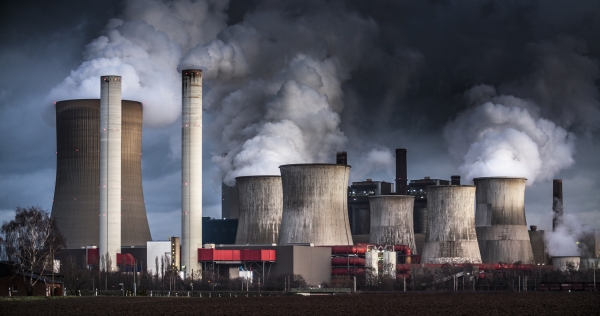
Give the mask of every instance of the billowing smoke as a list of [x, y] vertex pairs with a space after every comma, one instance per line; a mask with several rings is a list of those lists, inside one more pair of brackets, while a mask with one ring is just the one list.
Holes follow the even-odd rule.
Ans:
[[495, 176], [527, 177], [529, 186], [537, 180], [550, 180], [558, 171], [571, 166], [574, 162], [573, 157], [575, 136], [552, 122], [537, 115], [538, 109], [537, 105], [530, 101], [507, 95], [497, 95], [494, 86], [480, 85], [468, 90], [465, 96], [478, 106], [461, 113], [445, 127], [444, 132], [451, 155], [455, 158], [463, 161], [459, 168], [460, 172], [469, 180], [476, 177]]
[[565, 214], [562, 219], [563, 219], [562, 223], [556, 227], [555, 231], [547, 231], [544, 235], [547, 251], [550, 256], [594, 256], [594, 251], [593, 240], [594, 236], [593, 231], [588, 228], [579, 221], [575, 215], [569, 214]]
[[123, 98], [140, 101], [144, 104], [144, 122], [152, 126], [162, 126], [172, 123], [181, 115], [181, 80], [177, 69], [180, 60], [190, 47], [213, 40], [221, 29], [226, 28], [224, 11], [227, 7], [227, 1], [203, 0], [199, 1], [179, 0], [168, 2], [156, 0], [151, 1], [131, 0], [126, 3], [123, 18], [111, 19], [107, 25], [102, 35], [86, 46], [82, 64], [50, 92], [46, 99], [50, 102], [67, 99], [92, 98], [99, 98], [100, 90], [99, 77], [103, 75], [119, 75], [123, 77]]
[[227, 184], [233, 184], [236, 176], [270, 174], [279, 174], [278, 165], [296, 163], [332, 162], [335, 152], [343, 149], [347, 139], [340, 129], [340, 114], [344, 107], [342, 84], [350, 78], [350, 72], [359, 66], [359, 61], [366, 53], [370, 40], [377, 29], [372, 22], [343, 11], [324, 6], [318, 10], [299, 18], [283, 10], [260, 8], [246, 15], [243, 22], [222, 31], [214, 41], [192, 48], [181, 64], [180, 68], [202, 68], [205, 81], [204, 105], [206, 110], [216, 116], [208, 132], [210, 136], [221, 140], [212, 159], [218, 165]]
[[395, 168], [395, 157], [393, 152], [387, 148], [383, 147], [377, 147], [379, 148], [374, 148], [359, 156], [354, 159], [351, 178], [357, 181], [364, 181], [368, 176], [370, 174], [377, 171], [383, 171], [389, 174], [394, 174]]

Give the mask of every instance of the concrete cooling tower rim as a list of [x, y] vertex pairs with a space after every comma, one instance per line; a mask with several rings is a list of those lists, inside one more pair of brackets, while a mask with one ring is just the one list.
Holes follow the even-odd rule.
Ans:
[[[85, 98], [81, 99], [68, 99], [64, 100], [56, 101], [56, 103], [63, 102], [67, 102], [71, 101], [71, 102], [75, 101], [79, 101], [96, 100], [101, 100], [98, 98]], [[142, 104], [142, 102], [134, 100], [127, 100], [123, 99], [122, 102], [134, 102]]]
[[499, 179], [504, 179], [521, 180], [527, 180], [527, 178], [521, 177], [507, 177], [501, 176], [503, 177], [482, 177], [474, 178], [473, 181], [478, 180], [482, 180]]
[[452, 187], [475, 187], [475, 185], [429, 185], [431, 186], [427, 186], [427, 188], [435, 188]]
[[408, 195], [380, 195], [378, 196], [369, 196], [370, 199], [384, 198], [389, 199], [414, 199], [415, 197], [416, 196]]
[[351, 166], [349, 165], [332, 164], [324, 163], [306, 163], [304, 164], [288, 164], [279, 166], [279, 168], [286, 166], [338, 166], [351, 168]]
[[279, 175], [251, 175], [249, 176], [240, 176], [235, 178], [237, 181], [237, 179], [248, 178], [265, 178], [282, 177]]

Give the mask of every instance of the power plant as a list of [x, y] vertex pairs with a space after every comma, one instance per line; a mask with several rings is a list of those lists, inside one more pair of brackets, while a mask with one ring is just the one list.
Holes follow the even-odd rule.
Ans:
[[482, 263], [475, 230], [474, 210], [475, 192], [475, 186], [457, 186], [448, 185], [428, 187], [428, 228], [422, 258], [422, 263]]
[[[371, 282], [376, 282], [377, 275], [406, 280], [414, 264], [437, 269], [444, 265], [475, 266], [479, 269], [495, 269], [506, 264], [543, 265], [550, 263], [544, 240], [544, 231], [538, 231], [534, 224], [528, 232], [525, 217], [524, 199], [526, 179], [502, 177], [474, 178], [474, 185], [462, 185], [460, 176], [452, 175], [450, 180], [426, 178], [408, 181], [407, 148], [396, 148], [396, 183], [370, 179], [349, 184], [350, 169], [347, 151], [336, 152], [335, 164], [317, 163], [279, 165], [280, 175], [250, 175], [237, 177], [234, 187], [223, 187], [223, 219], [202, 218], [202, 71], [197, 69], [182, 70], [182, 114], [181, 239], [170, 236], [168, 241], [152, 241], [145, 209], [141, 179], [142, 104], [138, 102], [121, 100], [121, 76], [101, 76], [101, 99], [69, 100], [56, 102], [57, 134], [57, 174], [52, 216], [67, 239], [67, 250], [76, 255], [85, 252], [85, 265], [130, 272], [132, 262], [145, 260], [147, 270], [152, 256], [168, 257], [171, 267], [183, 279], [200, 279], [208, 272], [243, 278], [264, 278], [271, 271], [276, 274], [300, 274], [315, 284], [328, 283], [334, 277], [371, 273]], [[563, 207], [562, 180], [553, 180], [553, 230], [562, 223]], [[562, 261], [557, 256], [555, 265], [564, 270]], [[203, 228], [209, 233], [203, 241]]]
[[239, 190], [240, 215], [236, 237], [235, 244], [272, 244], [278, 242], [283, 208], [283, 202], [282, 183], [281, 176], [246, 176], [246, 177], [236, 177], [236, 184]]
[[534, 263], [534, 258], [526, 222], [524, 201], [526, 178], [490, 177], [473, 179], [476, 187], [477, 187], [475, 221], [479, 246], [483, 263], [490, 263], [503, 262], [508, 263], [519, 262], [527, 264]]

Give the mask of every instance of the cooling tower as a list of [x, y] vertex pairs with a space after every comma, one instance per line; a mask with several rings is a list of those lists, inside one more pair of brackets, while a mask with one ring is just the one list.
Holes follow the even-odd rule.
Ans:
[[198, 261], [198, 248], [202, 248], [202, 74], [201, 70], [189, 69], [182, 71], [182, 215], [181, 264], [185, 277], [191, 276], [192, 270], [199, 273], [201, 267]]
[[459, 186], [444, 185], [427, 187], [428, 203], [428, 227], [421, 262], [426, 263], [481, 263], [481, 258], [476, 236], [474, 214], [475, 186]]
[[272, 244], [278, 242], [283, 206], [283, 198], [281, 176], [248, 176], [246, 177], [236, 177], [236, 184], [239, 190], [240, 214], [235, 244]]
[[373, 196], [369, 197], [370, 213], [370, 236], [369, 243], [380, 245], [405, 245], [409, 246], [413, 254], [417, 254], [414, 236], [413, 225], [413, 214], [414, 196], [398, 195], [388, 195], [384, 196]]
[[562, 225], [563, 209], [563, 197], [562, 180], [556, 178], [553, 182], [553, 220], [552, 225], [553, 231], [555, 231], [556, 227]]
[[498, 177], [494, 178], [475, 178], [474, 183], [477, 188], [476, 201], [476, 211], [475, 220], [478, 240], [483, 263], [509, 263], [520, 262], [525, 264], [534, 263], [534, 258], [526, 223], [524, 201], [526, 179], [520, 178]]
[[[57, 147], [57, 171], [52, 216], [57, 222], [58, 227], [66, 238], [66, 249], [76, 249], [91, 245], [99, 245], [99, 230], [100, 226], [99, 213], [100, 192], [99, 188], [100, 174], [100, 100], [96, 99], [58, 101], [56, 105]], [[122, 212], [121, 239], [122, 246], [144, 246], [151, 237], [145, 210], [141, 174], [142, 104], [134, 101], [122, 101], [122, 132], [121, 163], [122, 195], [121, 208]]]
[[333, 245], [353, 245], [349, 224], [347, 201], [347, 194], [350, 166], [346, 165], [326, 164], [293, 164], [280, 166], [283, 191], [283, 210], [279, 241], [279, 245], [298, 243], [312, 243], [316, 246]]

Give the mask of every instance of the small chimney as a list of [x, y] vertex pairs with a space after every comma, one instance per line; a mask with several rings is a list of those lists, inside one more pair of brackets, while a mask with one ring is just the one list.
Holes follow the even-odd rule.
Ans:
[[396, 151], [396, 194], [401, 195], [407, 195], [407, 181], [408, 183], [407, 174], [407, 148], [397, 148]]
[[553, 231], [555, 231], [557, 227], [562, 224], [563, 210], [563, 200], [562, 179], [554, 179], [553, 182], [553, 208], [552, 206], [553, 212]]
[[451, 185], [461, 185], [461, 176], [457, 175], [453, 175], [452, 177], [451, 175]]
[[537, 232], [537, 226], [535, 225], [531, 225], [530, 228], [530, 230], [535, 232], [536, 230]]
[[337, 152], [336, 155], [336, 164], [341, 165], [347, 165], [347, 152], [343, 151], [341, 152]]

